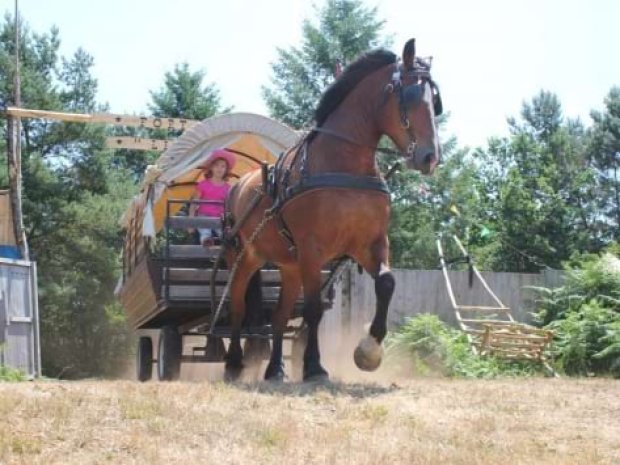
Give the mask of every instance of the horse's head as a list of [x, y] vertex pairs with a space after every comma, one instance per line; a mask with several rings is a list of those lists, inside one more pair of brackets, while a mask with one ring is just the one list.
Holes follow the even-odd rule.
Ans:
[[386, 85], [385, 90], [389, 103], [384, 106], [385, 123], [384, 128], [385, 133], [390, 136], [401, 152], [405, 154], [407, 167], [418, 170], [425, 174], [431, 174], [440, 160], [441, 152], [435, 119], [443, 110], [439, 89], [430, 76], [430, 62], [415, 57], [415, 39], [411, 39], [405, 44], [402, 63], [396, 63], [390, 82]]

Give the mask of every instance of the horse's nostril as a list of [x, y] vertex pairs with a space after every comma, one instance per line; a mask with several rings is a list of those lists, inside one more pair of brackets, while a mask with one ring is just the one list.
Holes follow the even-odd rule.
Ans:
[[433, 160], [434, 154], [431, 152], [430, 152], [426, 154], [424, 158], [424, 164], [431, 164], [431, 163]]

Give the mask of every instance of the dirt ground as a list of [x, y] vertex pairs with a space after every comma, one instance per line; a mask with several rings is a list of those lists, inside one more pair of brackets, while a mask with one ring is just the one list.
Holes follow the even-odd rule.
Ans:
[[313, 384], [288, 382], [283, 384], [186, 381], [169, 383], [153, 382], [141, 384], [132, 381], [30, 382], [0, 385], [0, 465], [9, 464], [240, 464], [408, 464], [620, 464], [620, 381], [598, 379], [535, 379], [481, 381], [426, 379], [373, 382], [367, 380]]

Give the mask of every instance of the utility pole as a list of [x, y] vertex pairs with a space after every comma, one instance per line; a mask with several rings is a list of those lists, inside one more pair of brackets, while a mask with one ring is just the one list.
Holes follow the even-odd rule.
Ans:
[[[13, 218], [14, 232], [17, 245], [24, 260], [29, 260], [29, 253], [23, 225], [22, 204], [22, 200], [21, 191], [22, 187], [21, 164], [21, 118], [12, 116], [7, 119], [8, 125], [8, 154], [9, 176], [9, 184]], [[20, 70], [19, 53], [20, 55], [20, 26], [19, 17], [18, 0], [15, 0], [15, 61], [14, 84], [14, 105], [21, 108], [21, 93]]]

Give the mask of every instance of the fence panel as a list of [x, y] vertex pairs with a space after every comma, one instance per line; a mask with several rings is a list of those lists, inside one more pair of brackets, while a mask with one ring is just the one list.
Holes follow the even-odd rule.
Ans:
[[0, 364], [16, 368], [24, 372], [28, 377], [35, 377], [40, 375], [40, 360], [38, 314], [36, 286], [36, 268], [35, 263], [19, 260], [0, 259]]
[[[436, 314], [444, 321], [456, 327], [456, 322], [441, 271], [395, 269], [396, 288], [391, 302], [388, 320], [390, 330], [401, 324], [406, 318], [424, 313]], [[353, 266], [340, 284], [338, 295], [342, 292], [343, 296], [325, 318], [322, 331], [332, 335], [336, 332], [360, 334], [365, 324], [369, 323], [374, 316], [375, 306], [374, 281], [365, 273], [361, 276]], [[532, 323], [531, 313], [535, 307], [535, 293], [530, 287], [542, 286], [547, 287], [561, 285], [562, 273], [552, 270], [539, 274], [482, 272], [483, 276], [493, 291], [505, 305], [511, 308], [513, 317], [518, 321]], [[457, 303], [464, 305], [496, 305], [475, 277], [471, 289], [469, 285], [469, 276], [467, 271], [450, 271], [449, 274]]]

